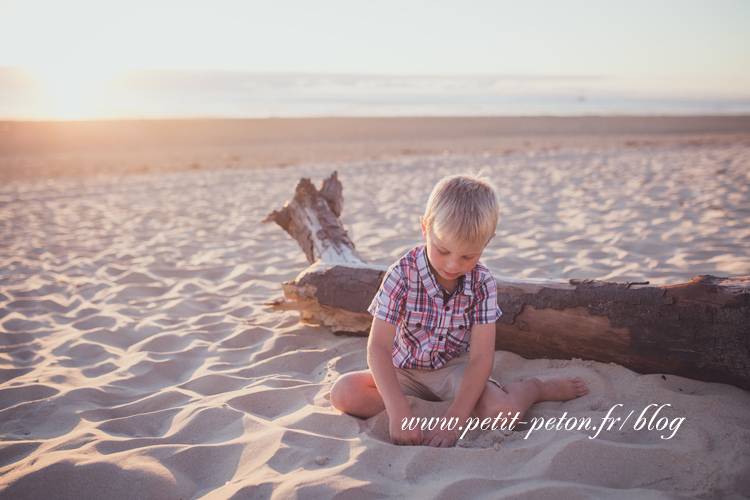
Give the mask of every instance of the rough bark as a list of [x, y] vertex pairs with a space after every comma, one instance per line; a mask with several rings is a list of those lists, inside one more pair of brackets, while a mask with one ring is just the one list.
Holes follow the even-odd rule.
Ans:
[[335, 334], [348, 334], [358, 336], [367, 336], [373, 317], [367, 312], [367, 308], [375, 295], [386, 272], [386, 268], [363, 265], [334, 265], [318, 262], [305, 269], [294, 281], [281, 283], [285, 299], [279, 299], [267, 305], [276, 310], [300, 310], [300, 320], [305, 323], [328, 326]]
[[496, 348], [512, 351], [526, 357], [577, 357], [621, 364], [640, 373], [669, 373], [706, 381], [730, 383], [750, 390], [750, 277], [728, 278], [702, 276], [682, 284], [663, 286], [630, 286], [625, 283], [571, 280], [567, 283], [548, 283], [533, 285], [498, 279], [498, 302], [503, 313], [496, 325]]
[[[508, 350], [529, 358], [580, 358], [617, 363], [641, 373], [667, 373], [713, 382], [724, 382], [750, 390], [750, 277], [728, 278], [702, 276], [683, 284], [659, 286], [642, 283], [611, 283], [592, 280], [542, 281], [497, 278], [498, 302], [503, 314], [496, 324], [496, 349]], [[300, 180], [294, 199], [279, 212], [272, 213], [267, 220], [276, 222], [295, 237], [313, 264], [293, 281], [282, 284], [286, 299], [280, 299], [268, 305], [277, 310], [299, 310], [302, 322], [326, 325], [336, 333], [367, 335], [372, 318], [366, 311], [384, 276], [385, 268], [365, 265], [359, 257], [338, 219], [343, 205], [341, 186], [334, 173], [318, 192], [307, 179]]]
[[342, 186], [337, 177], [336, 171], [323, 184], [319, 192], [309, 180], [303, 177], [296, 186], [294, 198], [279, 211], [272, 212], [263, 222], [275, 222], [296, 239], [311, 264], [319, 260], [325, 262], [360, 263], [362, 262], [339, 219], [343, 206]]

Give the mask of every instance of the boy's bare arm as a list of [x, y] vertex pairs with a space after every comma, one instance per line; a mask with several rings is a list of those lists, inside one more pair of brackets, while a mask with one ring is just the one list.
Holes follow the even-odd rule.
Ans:
[[[471, 344], [469, 354], [469, 360], [457, 396], [445, 415], [447, 421], [454, 417], [458, 419], [461, 426], [465, 426], [490, 377], [494, 361], [495, 325], [491, 323], [474, 325], [471, 332]], [[424, 441], [424, 445], [445, 447], [454, 445], [458, 437], [455, 432], [447, 430], [442, 431], [438, 428], [429, 433]]]
[[471, 333], [471, 343], [468, 364], [458, 393], [447, 413], [451, 416], [459, 417], [463, 421], [469, 417], [484, 389], [491, 374], [494, 361], [495, 333], [495, 327], [494, 323], [473, 325]]
[[374, 318], [368, 342], [367, 355], [368, 364], [389, 416], [390, 423], [389, 428], [392, 441], [398, 445], [418, 445], [422, 443], [423, 435], [421, 429], [410, 430], [402, 428], [403, 418], [410, 419], [414, 416], [398, 381], [392, 359], [392, 352], [396, 331], [396, 325]]

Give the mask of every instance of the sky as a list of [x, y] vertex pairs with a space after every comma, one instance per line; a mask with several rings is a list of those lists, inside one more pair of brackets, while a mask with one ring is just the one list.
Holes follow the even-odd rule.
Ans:
[[41, 84], [62, 93], [86, 91], [113, 74], [127, 70], [159, 69], [281, 73], [344, 74], [460, 77], [490, 75], [514, 78], [584, 79], [604, 81], [613, 92], [626, 90], [636, 95], [668, 95], [689, 98], [750, 99], [750, 0], [658, 0], [602, 1], [598, 0], [460, 1], [384, 0], [372, 2], [349, 0], [202, 1], [184, 0], [0, 0], [0, 67], [23, 67]]

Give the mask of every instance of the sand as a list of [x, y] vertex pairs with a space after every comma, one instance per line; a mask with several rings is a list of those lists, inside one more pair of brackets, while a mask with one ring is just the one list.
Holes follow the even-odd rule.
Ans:
[[750, 143], [750, 116], [698, 117], [550, 117], [348, 118], [251, 119], [63, 122], [0, 122], [0, 182], [18, 179], [46, 179], [59, 177], [182, 171], [186, 170], [281, 167], [314, 162], [347, 162], [371, 159], [442, 154], [475, 154], [512, 155], [528, 151], [543, 152], [569, 150], [670, 147]]
[[[502, 382], [560, 374], [583, 377], [592, 393], [575, 401], [536, 404], [516, 430], [471, 430], [454, 449], [400, 448], [389, 443], [386, 413], [364, 420], [340, 414], [329, 402], [330, 387], [339, 374], [365, 368], [366, 339], [334, 336], [326, 328], [301, 325], [295, 313], [272, 312], [262, 304], [281, 295], [280, 282], [294, 278], [308, 264], [294, 241], [276, 226], [259, 222], [290, 198], [297, 179], [306, 176], [317, 182], [337, 169], [345, 190], [344, 222], [365, 261], [387, 266], [420, 241], [418, 216], [434, 182], [445, 174], [481, 167], [497, 182], [503, 202], [500, 228], [482, 260], [495, 275], [508, 277], [589, 278], [677, 283], [701, 274], [750, 275], [750, 148], [747, 132], [713, 130], [666, 133], [647, 119], [640, 120], [654, 129], [636, 142], [627, 134], [598, 135], [545, 133], [536, 138], [558, 147], [523, 145], [512, 151], [486, 149], [445, 132], [455, 151], [384, 153], [390, 140], [373, 138], [373, 154], [297, 162], [285, 167], [239, 163], [232, 168], [202, 166], [129, 173], [129, 152], [115, 148], [96, 169], [53, 173], [53, 167], [18, 173], [6, 169], [0, 197], [0, 498], [383, 498], [744, 498], [750, 495], [750, 392], [729, 385], [705, 383], [670, 375], [642, 375], [617, 365], [583, 360], [525, 359], [508, 352], [496, 352], [493, 376]], [[23, 154], [27, 163], [62, 153], [59, 149], [0, 154], [6, 166]], [[447, 405], [411, 399], [417, 416], [441, 416]], [[189, 147], [173, 145], [148, 153], [163, 158]]]

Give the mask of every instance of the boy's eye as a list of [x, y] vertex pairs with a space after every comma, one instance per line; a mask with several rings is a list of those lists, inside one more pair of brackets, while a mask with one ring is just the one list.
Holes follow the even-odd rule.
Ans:
[[449, 252], [441, 250], [438, 250], [441, 255], [448, 255], [449, 253]]

